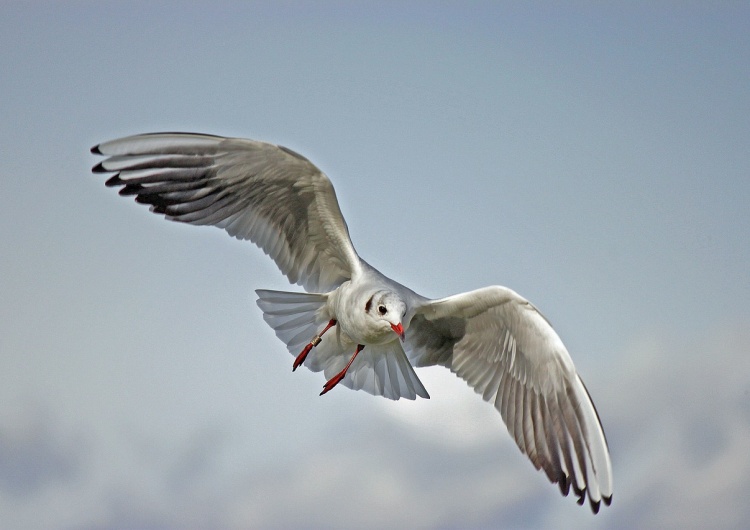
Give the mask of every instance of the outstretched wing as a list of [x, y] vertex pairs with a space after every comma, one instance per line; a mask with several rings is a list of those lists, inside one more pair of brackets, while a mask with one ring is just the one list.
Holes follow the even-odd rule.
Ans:
[[449, 368], [497, 408], [521, 451], [528, 456], [535, 467], [543, 469], [551, 483], [558, 483], [563, 494], [567, 495], [571, 486], [582, 504], [587, 494], [593, 511], [597, 512], [602, 501], [608, 505], [612, 496], [612, 470], [606, 439], [595, 407], [565, 347], [552, 327], [533, 305], [510, 289], [495, 286], [428, 302], [418, 308], [406, 333], [406, 351], [414, 366], [442, 365]]
[[167, 219], [198, 225], [213, 225], [224, 229], [235, 238], [251, 240], [273, 259], [290, 282], [299, 284], [309, 291], [330, 291], [360, 271], [360, 261], [353, 247], [331, 183], [319, 169], [304, 157], [284, 147], [251, 140], [185, 133], [158, 133], [132, 136], [96, 145], [91, 151], [108, 157], [92, 169], [96, 173], [115, 173], [107, 182], [107, 186], [121, 186], [120, 195], [134, 196], [137, 202], [151, 205], [151, 211], [165, 215]]

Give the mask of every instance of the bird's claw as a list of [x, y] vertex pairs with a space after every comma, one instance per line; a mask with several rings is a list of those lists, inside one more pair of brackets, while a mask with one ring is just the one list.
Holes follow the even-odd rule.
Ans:
[[296, 357], [292, 367], [294, 372], [299, 366], [303, 364], [307, 356], [311, 350], [316, 344], [312, 343], [307, 344], [300, 354]]
[[311, 349], [321, 343], [323, 334], [327, 331], [333, 326], [335, 326], [337, 322], [335, 319], [331, 319], [326, 326], [320, 333], [315, 335], [308, 344], [307, 344], [296, 358], [293, 364], [293, 371], [295, 371], [299, 366], [303, 364], [305, 360]]
[[346, 373], [346, 368], [326, 382], [323, 389], [319, 395], [321, 396], [328, 392], [336, 386], [344, 377]]

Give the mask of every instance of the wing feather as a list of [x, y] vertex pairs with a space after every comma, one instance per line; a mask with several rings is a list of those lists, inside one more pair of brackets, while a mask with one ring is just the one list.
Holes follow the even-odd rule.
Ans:
[[581, 504], [587, 496], [592, 509], [596, 513], [602, 501], [609, 505], [612, 494], [612, 471], [606, 439], [596, 410], [563, 344], [548, 322], [535, 307], [510, 289], [495, 286], [438, 300], [426, 301], [415, 310], [407, 331], [406, 352], [415, 367], [436, 364], [445, 365], [463, 379], [498, 410], [516, 444], [537, 469], [542, 469], [552, 483], [558, 483], [563, 494], [568, 495], [571, 485]]
[[184, 133], [158, 133], [132, 136], [99, 144], [91, 152], [109, 157], [92, 168], [95, 173], [115, 173], [106, 182], [107, 186], [120, 188], [120, 195], [134, 196], [137, 202], [150, 205], [151, 210], [171, 220], [198, 225], [212, 225], [224, 229], [235, 238], [251, 240], [267, 253], [291, 282], [302, 285], [307, 291], [328, 292], [361, 272], [360, 260], [353, 247], [332, 186], [328, 178], [306, 158], [284, 147], [250, 140]]

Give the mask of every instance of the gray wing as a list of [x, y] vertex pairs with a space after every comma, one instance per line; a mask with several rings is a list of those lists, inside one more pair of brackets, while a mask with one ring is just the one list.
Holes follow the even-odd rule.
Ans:
[[565, 347], [552, 327], [533, 305], [510, 289], [494, 286], [425, 303], [417, 308], [406, 333], [406, 351], [414, 366], [442, 365], [449, 368], [497, 408], [516, 443], [537, 469], [543, 469], [551, 483], [558, 483], [563, 494], [567, 495], [571, 485], [581, 505], [587, 495], [593, 511], [598, 512], [601, 502], [610, 505], [612, 494], [612, 471], [607, 442], [595, 407]]
[[94, 173], [114, 173], [105, 185], [121, 187], [119, 194], [134, 197], [137, 202], [151, 205], [151, 211], [164, 215], [168, 219], [196, 225], [213, 225], [224, 229], [235, 238], [251, 240], [273, 259], [290, 282], [299, 284], [309, 291], [330, 291], [360, 271], [360, 261], [353, 247], [331, 183], [319, 169], [304, 157], [286, 148], [252, 140], [183, 133], [158, 133], [132, 136], [99, 144], [91, 149], [92, 153], [109, 156], [93, 168]]

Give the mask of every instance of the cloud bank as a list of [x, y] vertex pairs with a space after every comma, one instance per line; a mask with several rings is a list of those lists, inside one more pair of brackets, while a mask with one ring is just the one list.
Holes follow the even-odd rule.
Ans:
[[[747, 496], [750, 482], [750, 364], [745, 360], [750, 347], [750, 326], [735, 325], [690, 342], [661, 337], [647, 338], [627, 349], [605, 373], [591, 374], [591, 387], [608, 435], [615, 473], [614, 504], [596, 517], [564, 497], [518, 453], [495, 412], [458, 381], [452, 385], [449, 372], [420, 372], [435, 399], [410, 405], [367, 399], [357, 417], [345, 416], [331, 428], [335, 436], [300, 435], [299, 448], [279, 458], [270, 447], [248, 448], [231, 424], [202, 425], [175, 445], [164, 439], [123, 435], [115, 448], [100, 435], [55, 422], [53, 405], [43, 411], [33, 408], [14, 418], [3, 418], [0, 427], [0, 505], [5, 521], [24, 527], [95, 528], [148, 527], [171, 528], [349, 527], [374, 528], [405, 526], [425, 528], [594, 526], [612, 528], [739, 527], [750, 518]], [[105, 460], [113, 454], [127, 463], [114, 471]], [[249, 450], [261, 454], [261, 459], [243, 461], [242, 455]]]

